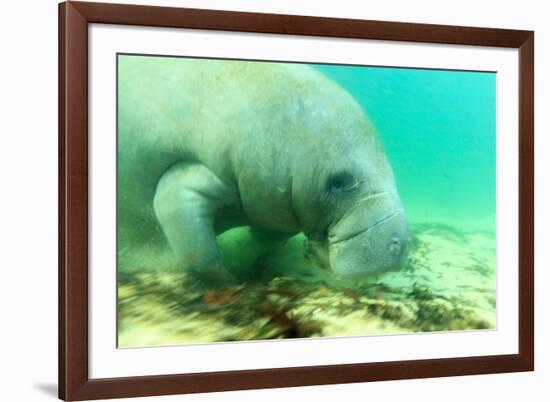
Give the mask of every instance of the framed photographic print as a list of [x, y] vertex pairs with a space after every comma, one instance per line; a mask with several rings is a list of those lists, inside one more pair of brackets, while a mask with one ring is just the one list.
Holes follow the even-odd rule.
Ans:
[[534, 369], [533, 308], [533, 188], [534, 32], [525, 31], [82, 2], [67, 2], [59, 5], [59, 395], [64, 401], [521, 371]]

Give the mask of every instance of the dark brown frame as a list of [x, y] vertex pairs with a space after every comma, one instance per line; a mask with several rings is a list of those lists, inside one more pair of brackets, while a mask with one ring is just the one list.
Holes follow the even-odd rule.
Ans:
[[[76, 400], [157, 395], [328, 384], [525, 371], [534, 370], [534, 126], [534, 32], [528, 31], [374, 21], [145, 6], [76, 2], [69, 1], [59, 5], [59, 398], [66, 400]], [[505, 47], [519, 49], [519, 278], [519, 354], [423, 360], [285, 368], [101, 379], [89, 379], [88, 368], [88, 23], [98, 23], [319, 36]]]

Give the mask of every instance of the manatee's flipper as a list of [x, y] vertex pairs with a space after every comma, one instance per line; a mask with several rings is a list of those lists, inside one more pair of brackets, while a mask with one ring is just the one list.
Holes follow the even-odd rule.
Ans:
[[236, 283], [234, 279], [225, 269], [222, 265], [216, 239], [213, 222], [216, 211], [221, 208], [235, 202], [236, 196], [229, 186], [225, 185], [213, 172], [201, 164], [180, 162], [165, 172], [158, 182], [154, 199], [154, 210], [157, 218], [172, 249], [184, 268], [193, 270], [210, 283], [218, 285], [228, 285]]
[[320, 237], [310, 238], [306, 239], [304, 257], [319, 267], [325, 269], [329, 269], [330, 266], [329, 261], [329, 250], [328, 243], [326, 238]]

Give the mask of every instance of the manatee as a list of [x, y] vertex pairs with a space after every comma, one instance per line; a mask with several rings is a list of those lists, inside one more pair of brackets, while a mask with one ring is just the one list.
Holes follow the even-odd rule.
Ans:
[[161, 232], [182, 267], [223, 283], [230, 283], [234, 278], [223, 266], [215, 237], [232, 227], [247, 226], [288, 238], [302, 231], [308, 240], [308, 252], [319, 265], [329, 267], [339, 277], [358, 277], [400, 268], [406, 255], [409, 241], [409, 228], [390, 165], [376, 132], [365, 113], [351, 95], [336, 83], [312, 67], [300, 64], [159, 57], [119, 56], [118, 97], [118, 212], [119, 236], [138, 242], [151, 241], [152, 233]]

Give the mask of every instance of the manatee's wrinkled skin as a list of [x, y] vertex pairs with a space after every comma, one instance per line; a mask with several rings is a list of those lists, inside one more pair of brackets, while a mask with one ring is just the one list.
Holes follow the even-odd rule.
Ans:
[[290, 64], [121, 56], [119, 60], [118, 205], [120, 234], [136, 241], [148, 241], [147, 234], [160, 228], [183, 267], [223, 281], [232, 279], [221, 263], [215, 235], [233, 227], [247, 225], [290, 235], [301, 231], [308, 237], [310, 252], [340, 276], [351, 277], [381, 272], [399, 267], [406, 253], [408, 241], [408, 226], [396, 188], [392, 171], [374, 130], [360, 107], [346, 91], [314, 69], [303, 65]]

